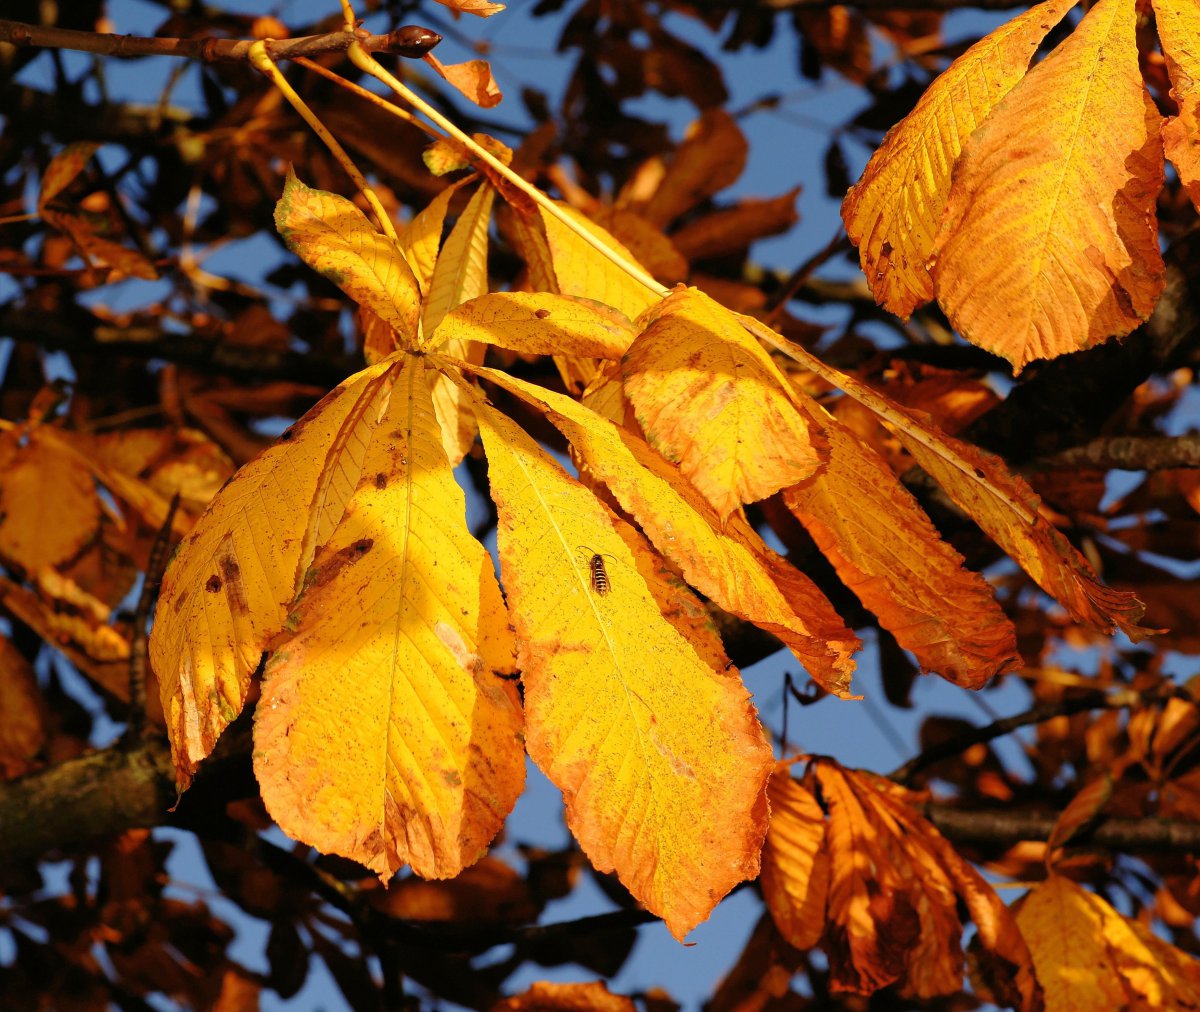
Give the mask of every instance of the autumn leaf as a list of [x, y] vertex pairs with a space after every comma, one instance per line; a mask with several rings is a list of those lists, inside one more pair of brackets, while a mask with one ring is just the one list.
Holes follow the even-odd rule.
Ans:
[[33, 669], [26, 658], [7, 637], [0, 637], [0, 742], [0, 782], [25, 773], [34, 765], [33, 760], [43, 745], [46, 735], [43, 700], [39, 691]]
[[812, 581], [769, 549], [744, 518], [735, 515], [723, 528], [714, 509], [672, 466], [636, 436], [571, 399], [496, 370], [482, 369], [474, 371], [536, 406], [565, 435], [591, 473], [605, 483], [617, 500], [636, 520], [660, 553], [679, 566], [687, 582], [728, 612], [755, 623], [780, 638], [824, 689], [847, 697], [854, 663], [852, 656], [861, 644]]
[[637, 1012], [633, 1001], [627, 997], [611, 993], [603, 981], [583, 983], [558, 983], [541, 981], [533, 983], [526, 992], [503, 1000], [492, 1007], [491, 1012]]
[[369, 309], [391, 326], [406, 344], [415, 344], [419, 314], [419, 288], [415, 277], [396, 241], [378, 232], [354, 204], [340, 196], [306, 186], [289, 170], [283, 193], [275, 212], [275, 225], [288, 248], [314, 269], [328, 278], [354, 300]]
[[54, 431], [34, 425], [25, 436], [16, 427], [0, 434], [0, 555], [33, 574], [44, 567], [62, 564], [82, 548], [98, 529], [101, 510], [93, 477], [84, 461], [54, 439]]
[[1200, 1009], [1200, 962], [1158, 938], [1144, 926], [1119, 914], [1101, 898], [1062, 876], [1052, 876], [1029, 892], [1016, 905], [1017, 922], [1030, 947], [1037, 976], [1045, 992], [1046, 1012], [1073, 1012], [1077, 1009], [1119, 1008], [1134, 1011]]
[[1045, 35], [1079, 0], [1048, 0], [1005, 23], [968, 49], [927, 89], [911, 113], [891, 131], [871, 159], [858, 183], [846, 194], [841, 213], [850, 240], [858, 247], [862, 268], [876, 301], [903, 319], [935, 296], [926, 263], [933, 249], [956, 160], [974, 132], [1026, 72], [1029, 62]]
[[452, 10], [456, 16], [463, 13], [467, 13], [482, 17], [489, 17], [506, 9], [506, 4], [492, 2], [488, 0], [437, 0], [437, 2]]
[[1200, 209], [1200, 11], [1191, 0], [1154, 0], [1153, 4], [1160, 41], [1169, 68], [1172, 85], [1171, 94], [1179, 106], [1178, 114], [1168, 119], [1163, 128], [1163, 137], [1166, 156], [1174, 165], [1194, 204]]
[[243, 709], [251, 676], [269, 642], [285, 625], [287, 610], [316, 551], [330, 537], [358, 483], [364, 454], [389, 387], [387, 363], [380, 363], [354, 375], [329, 394], [274, 445], [242, 468], [214, 499], [179, 548], [164, 577], [150, 642], [151, 663], [160, 676], [161, 695], [180, 785], [185, 787], [199, 762], [208, 755], [222, 731]]
[[430, 340], [430, 347], [436, 347], [445, 341], [478, 341], [526, 354], [558, 354], [597, 358], [620, 359], [636, 336], [632, 323], [617, 310], [585, 299], [542, 293], [503, 292], [483, 295], [459, 306], [446, 315]]
[[617, 531], [620, 522], [584, 487], [571, 478], [507, 418], [480, 403], [478, 413], [499, 520], [498, 539], [502, 573], [519, 642], [530, 756], [564, 794], [568, 826], [595, 867], [611, 872], [680, 939], [738, 882], [756, 876], [766, 820], [765, 784], [771, 768], [770, 750], [736, 670], [714, 671], [659, 610], [665, 591], [636, 541], [627, 542]]
[[102, 145], [88, 141], [80, 141], [65, 145], [54, 157], [47, 166], [42, 178], [38, 199], [39, 212], [43, 211], [53, 200], [72, 183]]
[[674, 463], [716, 509], [723, 523], [744, 503], [754, 502], [811, 477], [820, 469], [828, 451], [818, 425], [797, 409], [785, 378], [767, 355], [729, 312], [696, 289], [685, 289], [668, 296], [651, 313], [623, 361], [625, 391], [652, 446]]
[[783, 501], [805, 527], [846, 584], [906, 649], [912, 651], [923, 671], [932, 671], [963, 687], [977, 689], [996, 675], [1020, 665], [1015, 630], [999, 606], [987, 581], [964, 567], [964, 560], [941, 536], [911, 494], [878, 455], [825, 412], [819, 421], [829, 444], [828, 466], [809, 482], [787, 490]]
[[747, 197], [734, 205], [716, 210], [688, 222], [671, 234], [672, 245], [686, 258], [694, 261], [743, 250], [755, 240], [787, 231], [799, 220], [794, 204], [801, 188], [797, 187], [777, 197], [764, 199]]
[[285, 832], [324, 851], [357, 860], [386, 880], [404, 863], [428, 878], [451, 878], [480, 857], [516, 801], [524, 781], [520, 708], [513, 683], [500, 676], [512, 672], [513, 650], [506, 611], [488, 554], [466, 529], [464, 496], [444, 455], [424, 366], [418, 358], [391, 366], [392, 391], [359, 462], [360, 478], [345, 502], [344, 514], [316, 555], [266, 672], [255, 725], [255, 770], [268, 811]]
[[415, 216], [399, 237], [399, 246], [415, 277], [422, 295], [428, 295], [441, 245], [445, 220], [451, 201], [466, 180], [447, 185]]
[[1047, 867], [1052, 869], [1051, 859], [1055, 850], [1063, 846], [1091, 821], [1098, 817], [1113, 795], [1115, 781], [1110, 771], [1106, 771], [1086, 785], [1077, 793], [1060, 813], [1046, 842]]
[[502, 101], [503, 95], [492, 73], [489, 63], [483, 60], [473, 60], [457, 64], [443, 64], [430, 53], [426, 53], [423, 58], [442, 77], [465, 97], [475, 104], [483, 108], [493, 108]]
[[[455, 224], [437, 256], [421, 315], [422, 346], [427, 347], [446, 313], [462, 303], [486, 295], [488, 288], [488, 230], [496, 190], [485, 182], [473, 195]], [[457, 467], [475, 440], [477, 429], [472, 412], [464, 406], [460, 385], [439, 374], [434, 383], [433, 396], [434, 410], [443, 434], [443, 441], [450, 464]], [[482, 363], [486, 350], [484, 346], [465, 340], [454, 339], [447, 342], [446, 352], [471, 362]]]
[[790, 763], [780, 763], [771, 779], [768, 792], [771, 809], [771, 821], [762, 857], [761, 885], [765, 903], [776, 925], [786, 941], [797, 949], [806, 950], [816, 945], [824, 933], [826, 906], [830, 879], [828, 854], [824, 847], [826, 827], [824, 811], [810, 792], [790, 775]]
[[664, 167], [661, 181], [647, 201], [635, 207], [650, 224], [663, 227], [738, 180], [745, 166], [749, 146], [735, 120], [723, 108], [715, 107], [703, 111], [699, 119], [689, 126], [682, 143], [677, 147]]
[[964, 338], [1009, 360], [1017, 372], [1034, 359], [1056, 357], [1130, 332], [1148, 316], [1163, 289], [1164, 267], [1158, 243], [1155, 205], [1164, 177], [1159, 115], [1140, 78], [1135, 31], [1135, 0], [1100, 0], [1066, 41], [1018, 83], [972, 136], [957, 164], [933, 258], [932, 274], [940, 305]]
[[1024, 479], [1011, 472], [1002, 460], [965, 442], [941, 433], [910, 415], [904, 424], [887, 423], [916, 461], [979, 526], [982, 530], [1022, 567], [1039, 586], [1063, 605], [1075, 619], [1106, 630], [1119, 629], [1136, 642], [1154, 632], [1138, 625], [1145, 608], [1134, 595], [1101, 585], [1089, 563], [1050, 522], [1040, 514], [1041, 501]]
[[[586, 241], [552, 215], [539, 207], [543, 235], [553, 273], [553, 282], [558, 294], [583, 297], [611, 306], [635, 321], [643, 311], [659, 302], [658, 296], [598, 252]], [[560, 210], [599, 242], [636, 264], [632, 254], [603, 229], [567, 205], [558, 203]], [[530, 256], [537, 257], [536, 238], [531, 236], [531, 247]]]
[[980, 938], [991, 957], [1003, 961], [1025, 1007], [1032, 1005], [1036, 992], [1029, 952], [1009, 911], [983, 879], [916, 810], [911, 793], [874, 774], [846, 769], [824, 758], [811, 765], [829, 816], [826, 840], [829, 863], [828, 919], [824, 947], [830, 959], [831, 990], [869, 993], [896, 982], [902, 993], [925, 998], [956, 993], [961, 986], [963, 959], [957, 903], [960, 898], [979, 928]]

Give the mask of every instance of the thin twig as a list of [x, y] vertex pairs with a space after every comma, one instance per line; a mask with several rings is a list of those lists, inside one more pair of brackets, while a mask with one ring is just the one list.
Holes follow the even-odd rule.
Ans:
[[[30, 24], [0, 19], [0, 42], [7, 42], [15, 46], [73, 50], [120, 58], [154, 56], [178, 57], [210, 63], [247, 62], [256, 40], [225, 39], [213, 37], [189, 39], [144, 37], [99, 33]], [[276, 61], [318, 56], [346, 51], [352, 42], [358, 42], [367, 52], [391, 54], [416, 59], [421, 58], [441, 41], [441, 36], [430, 29], [409, 25], [381, 35], [376, 35], [359, 28], [353, 34], [342, 31], [287, 40], [267, 40], [269, 55]]]
[[[1040, 813], [1017, 809], [989, 810], [972, 810], [949, 805], [930, 804], [923, 807], [922, 812], [944, 836], [955, 842], [985, 844], [1007, 847], [1024, 840], [1048, 840], [1059, 818], [1057, 811]], [[1142, 818], [1107, 818], [1072, 840], [1072, 846], [1092, 846], [1125, 853], [1142, 853], [1151, 852], [1188, 854], [1200, 852], [1200, 822], [1161, 819], [1149, 816]]]
[[180, 501], [180, 494], [177, 490], [170, 503], [165, 520], [152, 545], [141, 590], [134, 615], [132, 640], [130, 650], [130, 699], [127, 737], [133, 741], [142, 741], [147, 737], [149, 730], [146, 691], [148, 660], [148, 636], [147, 627], [152, 604], [157, 596], [168, 556], [174, 520]]
[[[1127, 690], [1111, 693], [1100, 693], [1040, 703], [1028, 710], [971, 730], [929, 747], [889, 774], [889, 779], [901, 784], [909, 784], [919, 772], [938, 762], [961, 754], [977, 744], [985, 743], [1008, 734], [1022, 727], [1040, 723], [1062, 716], [1068, 716], [1096, 709], [1122, 709], [1165, 698], [1163, 694], [1152, 693], [1145, 696]], [[1166, 695], [1176, 694], [1174, 690]]]

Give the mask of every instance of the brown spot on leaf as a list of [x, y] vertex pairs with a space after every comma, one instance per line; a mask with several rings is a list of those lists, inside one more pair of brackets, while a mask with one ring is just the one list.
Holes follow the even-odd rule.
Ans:
[[208, 580], [205, 585], [206, 590], [211, 593], [215, 593], [219, 592], [222, 586], [222, 581], [217, 575], [213, 575]]
[[386, 489], [388, 483], [387, 476], [381, 472], [376, 474], [374, 481], [375, 487], [380, 490]]
[[535, 314], [536, 318], [540, 320], [545, 320], [551, 315], [549, 310], [541, 308], [537, 310], [536, 309]]

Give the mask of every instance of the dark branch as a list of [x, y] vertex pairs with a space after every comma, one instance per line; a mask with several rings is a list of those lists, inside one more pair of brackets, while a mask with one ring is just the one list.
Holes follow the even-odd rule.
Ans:
[[1200, 468], [1200, 433], [1189, 433], [1175, 437], [1150, 437], [1120, 436], [1102, 437], [1084, 445], [1068, 449], [1037, 461], [1034, 466], [1039, 469], [1090, 467], [1105, 469], [1115, 468], [1126, 470], [1161, 470], [1175, 468]]
[[865, 11], [876, 10], [899, 11], [903, 10], [946, 11], [971, 9], [988, 10], [1004, 10], [1032, 6], [1022, 0], [849, 0], [845, 2], [841, 0], [760, 0], [763, 6], [779, 10], [804, 9], [827, 9], [837, 6], [847, 6]]
[[[928, 804], [922, 812], [951, 841], [1008, 846], [1026, 840], [1047, 841], [1059, 817], [1057, 812], [1038, 813], [1019, 810], [971, 810], [948, 805]], [[1094, 829], [1080, 834], [1072, 840], [1072, 846], [1096, 846], [1115, 851], [1136, 853], [1157, 852], [1193, 853], [1200, 850], [1200, 822], [1185, 822], [1147, 817], [1142, 819], [1110, 818], [1100, 821]]]
[[[119, 58], [154, 56], [180, 57], [210, 63], [247, 61], [254, 41], [211, 37], [191, 39], [142, 37], [89, 32], [46, 26], [34, 25], [0, 19], [0, 41], [20, 47], [36, 47], [72, 50]], [[295, 39], [269, 41], [267, 48], [273, 59], [279, 61], [346, 51], [351, 41], [357, 40], [366, 51], [415, 58], [422, 57], [441, 41], [441, 36], [431, 30], [417, 26], [405, 26], [387, 34], [375, 35], [360, 29], [354, 33], [338, 32]]]

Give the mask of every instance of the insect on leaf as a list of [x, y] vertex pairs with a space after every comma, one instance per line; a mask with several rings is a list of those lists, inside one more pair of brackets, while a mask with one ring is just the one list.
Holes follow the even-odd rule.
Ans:
[[[514, 423], [481, 403], [478, 409], [493, 494], [499, 513], [498, 539], [502, 572], [520, 645], [530, 756], [563, 792], [568, 825], [595, 867], [612, 872], [680, 939], [701, 921], [737, 882], [756, 876], [766, 821], [765, 785], [772, 766], [769, 747], [736, 670], [715, 671], [659, 609], [667, 589], [652, 594], [645, 581], [657, 579], [636, 541], [626, 542], [615, 528], [620, 522], [584, 487], [571, 478]], [[597, 594], [581, 544], [607, 559], [608, 594]]]

